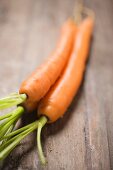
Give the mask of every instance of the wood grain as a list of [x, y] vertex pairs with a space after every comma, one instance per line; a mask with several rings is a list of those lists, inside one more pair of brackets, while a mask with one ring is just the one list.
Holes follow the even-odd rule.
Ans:
[[[93, 0], [95, 1], [85, 0], [83, 4], [94, 10], [96, 17], [95, 26], [90, 55], [84, 80], [82, 85], [76, 97], [64, 117], [55, 123], [44, 128], [42, 137], [44, 152], [47, 157], [48, 163], [46, 167], [42, 167], [39, 162], [36, 144], [36, 133], [34, 132], [25, 139], [22, 142], [10, 155], [3, 163], [1, 170], [70, 170], [113, 170], [113, 87], [113, 19], [113, 10], [112, 12], [113, 2], [110, 0]], [[65, 19], [73, 13], [73, 8], [77, 1], [73, 0], [59, 0], [55, 1], [51, 0], [9, 0], [0, 0], [0, 77], [1, 78], [0, 85], [0, 97], [1, 97], [11, 92], [17, 91], [22, 80], [48, 56], [54, 47], [59, 33], [60, 26]], [[21, 124], [24, 125], [36, 119], [35, 112], [34, 115], [24, 115], [21, 120]], [[26, 116], [29, 117], [26, 121]]]

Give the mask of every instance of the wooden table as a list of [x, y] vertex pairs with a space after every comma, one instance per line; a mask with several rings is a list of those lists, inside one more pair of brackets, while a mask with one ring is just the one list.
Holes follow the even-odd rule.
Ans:
[[[113, 1], [109, 0], [85, 0], [84, 4], [94, 10], [96, 16], [96, 20], [94, 34], [90, 56], [83, 84], [69, 109], [63, 118], [51, 125], [46, 126], [43, 131], [43, 148], [48, 160], [48, 165], [45, 167], [41, 167], [38, 159], [36, 143], [36, 136], [35, 132], [25, 139], [10, 155], [4, 162], [1, 170], [42, 170], [40, 169], [49, 170], [106, 170], [113, 169]], [[12, 92], [17, 91], [22, 80], [35, 68], [43, 62], [44, 58], [46, 58], [55, 46], [60, 27], [64, 20], [69, 16], [71, 16], [75, 2], [74, 0], [19, 0], [0, 0], [0, 81], [0, 97], [4, 96]], [[26, 116], [23, 116], [21, 121], [24, 125], [33, 120], [35, 116], [29, 115], [26, 121]]]

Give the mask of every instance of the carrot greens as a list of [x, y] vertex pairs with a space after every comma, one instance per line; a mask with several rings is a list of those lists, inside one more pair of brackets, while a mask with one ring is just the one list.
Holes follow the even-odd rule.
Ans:
[[15, 106], [22, 103], [27, 99], [27, 95], [26, 94], [22, 94], [14, 93], [12, 94], [11, 94], [8, 96], [4, 98], [0, 99], [0, 110], [6, 109], [11, 107], [14, 106]]
[[46, 164], [46, 160], [43, 153], [42, 149], [41, 140], [41, 131], [43, 127], [47, 122], [47, 118], [44, 116], [43, 115], [40, 119], [28, 125], [26, 125], [26, 126], [14, 131], [7, 134], [4, 133], [4, 131], [6, 132], [9, 127], [8, 125], [10, 124], [12, 123], [11, 120], [14, 120], [12, 119], [11, 118], [10, 123], [7, 125], [7, 124], [4, 125], [6, 125], [4, 129], [6, 129], [2, 132], [3, 134], [1, 135], [0, 133], [1, 137], [0, 140], [3, 141], [1, 140], [8, 139], [0, 145], [0, 160], [1, 160], [5, 159], [14, 148], [19, 144], [21, 140], [25, 138], [26, 136], [32, 132], [37, 129], [37, 142], [39, 157], [42, 164], [44, 165]]

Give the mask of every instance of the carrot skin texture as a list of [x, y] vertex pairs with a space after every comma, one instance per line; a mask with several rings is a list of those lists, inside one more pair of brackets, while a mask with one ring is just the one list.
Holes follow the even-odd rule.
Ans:
[[[27, 102], [31, 102], [30, 103], [31, 106], [31, 103], [35, 103], [39, 101], [48, 91], [52, 85], [53, 85], [60, 75], [68, 61], [72, 48], [74, 40], [74, 36], [76, 31], [76, 27], [75, 23], [71, 20], [69, 18], [64, 24], [61, 30], [61, 36], [58, 42], [58, 44], [55, 50], [50, 57], [46, 60], [44, 64], [43, 64], [32, 73], [30, 77], [29, 77], [21, 84], [20, 88], [19, 93], [23, 93], [27, 94], [28, 97]], [[27, 108], [27, 103], [26, 106]]]
[[30, 113], [36, 110], [37, 108], [38, 103], [37, 102], [33, 102], [27, 101], [21, 104], [20, 105], [24, 107], [25, 111], [25, 112]]
[[75, 37], [75, 41], [74, 46], [72, 51], [71, 56], [65, 69], [62, 75], [56, 82], [50, 90], [46, 95], [39, 103], [38, 111], [38, 115], [42, 115], [40, 114], [47, 116], [49, 119], [49, 123], [51, 123], [55, 121], [59, 118], [62, 117], [65, 112], [71, 103], [73, 99], [79, 88], [82, 81], [85, 68], [86, 62], [88, 55], [90, 45], [90, 41], [93, 29], [93, 22], [92, 18], [88, 17], [79, 25], [77, 34]]

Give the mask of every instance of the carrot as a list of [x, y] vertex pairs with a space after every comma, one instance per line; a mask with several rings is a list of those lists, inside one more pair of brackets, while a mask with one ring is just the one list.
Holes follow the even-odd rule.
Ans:
[[[43, 153], [41, 143], [41, 131], [45, 124], [53, 122], [62, 117], [65, 112], [66, 111], [78, 90], [82, 81], [83, 75], [85, 68], [87, 58], [90, 44], [90, 40], [93, 28], [93, 24], [94, 20], [90, 17], [86, 17], [76, 29], [77, 34], [73, 34], [73, 40], [72, 44], [73, 48], [68, 49], [69, 54], [71, 58], [64, 63], [58, 56], [65, 58], [64, 56], [65, 52], [70, 44], [65, 42], [66, 40], [63, 38], [65, 41], [60, 44], [60, 48], [62, 43], [62, 50], [60, 49], [60, 53], [54, 53], [61, 68], [63, 62], [63, 69], [57, 70], [61, 76], [60, 78], [56, 71], [56, 69], [60, 68], [56, 65], [57, 61], [53, 64], [54, 59], [47, 62], [48, 66], [45, 70], [47, 71], [47, 76], [42, 68], [42, 66], [39, 70], [39, 74], [37, 70], [33, 75], [34, 77], [37, 75], [42, 75], [47, 78], [51, 70], [55, 73], [51, 75], [57, 74], [57, 78], [48, 82], [47, 79], [43, 82], [48, 86], [48, 88], [43, 84], [42, 85], [43, 88], [49, 89], [48, 93], [40, 100], [38, 110], [38, 115], [40, 118], [36, 121], [28, 125], [16, 130], [12, 131], [13, 127], [11, 125], [15, 126], [15, 123], [18, 119], [22, 115], [24, 111], [23, 107], [19, 106], [12, 114], [12, 112], [0, 117], [0, 119], [6, 121], [1, 124], [1, 128], [0, 141], [4, 141], [0, 146], [0, 160], [6, 158], [11, 151], [15, 148], [15, 146], [19, 144], [21, 140], [36, 129], [37, 129], [37, 144], [39, 156], [42, 164], [46, 164], [46, 160]], [[23, 103], [27, 98], [26, 94], [29, 96], [26, 102], [27, 106], [31, 109], [33, 105], [37, 103], [41, 96], [42, 97], [44, 93], [39, 91], [39, 97], [33, 95], [32, 91], [27, 94], [27, 91], [25, 91], [24, 94], [14, 94], [8, 97], [1, 100], [1, 108], [9, 107], [15, 104]], [[34, 78], [33, 80], [29, 78], [29, 81], [35, 90], [37, 83], [33, 86]], [[55, 70], [50, 66], [54, 65], [56, 66]], [[51, 81], [55, 84], [50, 88], [52, 84]], [[51, 68], [49, 71], [48, 67]], [[63, 47], [65, 43], [65, 48]], [[35, 95], [37, 91], [36, 88]], [[42, 83], [42, 79], [40, 79]], [[38, 89], [42, 90], [41, 88]], [[9, 101], [12, 100], [12, 102]]]
[[26, 101], [20, 104], [20, 106], [24, 106], [23, 107], [25, 111], [25, 112], [30, 113], [37, 109], [38, 102], [37, 104], [37, 102], [33, 102], [26, 99]]
[[91, 17], [87, 17], [79, 26], [77, 35], [76, 36], [73, 50], [70, 58], [66, 68], [65, 69], [62, 75], [52, 87], [50, 90], [42, 100], [40, 101], [38, 109], [38, 115], [44, 115], [49, 118], [49, 122], [53, 122], [57, 120], [58, 118], [62, 117], [65, 112], [69, 106], [72, 101], [73, 98], [77, 92], [79, 88], [83, 78], [83, 74], [85, 69], [86, 61], [87, 60], [90, 43], [91, 36], [93, 28], [93, 21]]
[[51, 86], [56, 80], [60, 75], [66, 65], [70, 55], [73, 45], [74, 41], [74, 37], [76, 33], [76, 25], [73, 20], [69, 19], [64, 24], [61, 31], [61, 36], [57, 46], [54, 52], [53, 53], [46, 62], [37, 69], [36, 70], [30, 77], [21, 84], [20, 90], [20, 94], [16, 93], [14, 93], [4, 98], [0, 99], [0, 110], [1, 110], [15, 106], [22, 105], [18, 107], [17, 108], [17, 109], [11, 112], [4, 115], [5, 116], [0, 116], [0, 121], [4, 121], [1, 126], [2, 126], [1, 132], [0, 139], [8, 132], [6, 131], [12, 131], [16, 123], [20, 117], [25, 111], [30, 112], [37, 108], [37, 103], [47, 92]]
[[[68, 61], [72, 48], [75, 34], [76, 30], [76, 26], [73, 20], [69, 19], [64, 24], [61, 31], [61, 36], [59, 41], [55, 50], [45, 63], [43, 64], [32, 73], [30, 77], [29, 77], [22, 83], [20, 88], [19, 93], [24, 94], [28, 95], [26, 96], [28, 97], [26, 106], [27, 108], [27, 105], [30, 101], [29, 107], [34, 102], [38, 102], [47, 92], [50, 88], [55, 82], [60, 75]], [[34, 104], [33, 104], [34, 106], [36, 105]]]

